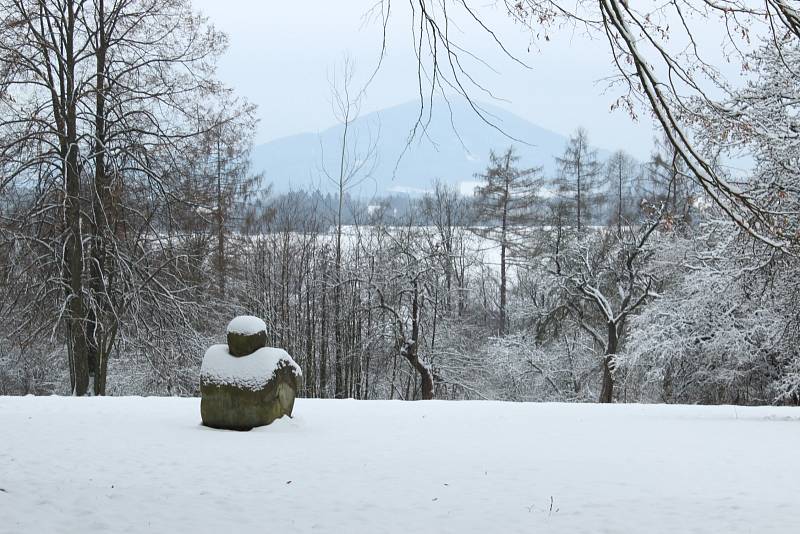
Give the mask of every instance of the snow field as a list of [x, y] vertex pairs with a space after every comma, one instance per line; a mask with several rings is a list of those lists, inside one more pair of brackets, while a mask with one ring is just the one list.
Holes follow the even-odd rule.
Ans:
[[368, 533], [383, 532], [524, 533], [633, 532], [800, 533], [800, 410], [788, 408], [699, 407], [647, 405], [516, 404], [496, 402], [297, 400], [294, 419], [280, 419], [270, 426], [243, 433], [208, 429], [199, 424], [199, 399], [155, 398], [118, 398], [0, 397], [0, 533], [146, 532], [303, 532]]

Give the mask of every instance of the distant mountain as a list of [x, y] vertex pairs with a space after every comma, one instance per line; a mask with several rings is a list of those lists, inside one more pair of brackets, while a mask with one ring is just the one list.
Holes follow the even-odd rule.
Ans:
[[[561, 154], [567, 141], [565, 136], [542, 128], [512, 113], [492, 105], [480, 104], [496, 128], [485, 122], [464, 102], [450, 102], [450, 108], [442, 98], [434, 102], [433, 111], [425, 133], [419, 136], [406, 148], [410, 133], [419, 115], [420, 103], [415, 101], [364, 115], [352, 124], [348, 135], [353, 144], [350, 152], [352, 160], [363, 157], [372, 141], [376, 141], [376, 162], [370, 179], [364, 181], [351, 193], [361, 196], [382, 195], [393, 192], [421, 193], [430, 189], [434, 179], [460, 186], [464, 192], [470, 192], [475, 181], [474, 174], [483, 171], [487, 166], [490, 150], [501, 152], [511, 145], [516, 147], [523, 166], [541, 166], [546, 176], [553, 177], [556, 171], [554, 157]], [[272, 183], [275, 192], [303, 189], [319, 189], [324, 192], [333, 192], [336, 188], [324, 175], [321, 169], [326, 168], [331, 175], [337, 176], [343, 126], [337, 125], [317, 134], [306, 133], [278, 139], [255, 147], [253, 155], [254, 170], [263, 171], [267, 182]], [[609, 153], [601, 150], [600, 157], [605, 158]]]

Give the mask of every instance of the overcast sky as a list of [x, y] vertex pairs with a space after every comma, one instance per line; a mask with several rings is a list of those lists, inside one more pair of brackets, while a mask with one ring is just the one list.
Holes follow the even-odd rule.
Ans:
[[[369, 74], [379, 54], [381, 41], [380, 24], [363, 18], [376, 0], [306, 0], [299, 2], [280, 0], [194, 0], [194, 4], [230, 37], [230, 49], [220, 63], [219, 78], [259, 106], [260, 125], [257, 142], [304, 132], [317, 132], [334, 124], [330, 103], [329, 72], [347, 54], [353, 59], [362, 78]], [[464, 23], [460, 40], [498, 72], [474, 66], [480, 79], [502, 102], [493, 102], [541, 126], [566, 135], [579, 126], [586, 126], [595, 144], [607, 149], [624, 148], [640, 159], [646, 158], [652, 145], [653, 127], [645, 112], [640, 122], [633, 122], [624, 110], [609, 110], [619, 92], [608, 90], [604, 79], [613, 73], [607, 49], [603, 42], [591, 42], [583, 36], [564, 32], [528, 51], [530, 39], [523, 29], [517, 26], [490, 0], [479, 8], [484, 18], [503, 38], [504, 44], [530, 66], [530, 71], [509, 60], [483, 33]], [[370, 87], [364, 107], [365, 112], [377, 110], [417, 98], [415, 59], [413, 53], [408, 2], [394, 2], [389, 34], [388, 55], [376, 79]]]

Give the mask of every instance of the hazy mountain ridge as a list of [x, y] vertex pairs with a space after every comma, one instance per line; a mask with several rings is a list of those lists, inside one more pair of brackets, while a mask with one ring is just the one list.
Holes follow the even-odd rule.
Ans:
[[[465, 102], [451, 102], [449, 107], [443, 99], [437, 99], [425, 131], [408, 143], [409, 136], [420, 112], [419, 100], [364, 115], [352, 124], [349, 137], [358, 147], [355, 153], [364, 154], [370, 143], [377, 141], [376, 162], [370, 179], [364, 181], [351, 193], [363, 196], [380, 195], [392, 192], [422, 192], [429, 189], [434, 179], [467, 188], [476, 173], [483, 171], [488, 163], [490, 150], [502, 151], [512, 144], [517, 150], [523, 166], [541, 166], [546, 177], [556, 176], [557, 168], [554, 158], [562, 153], [568, 137], [538, 126], [510, 112], [491, 105], [481, 104], [493, 126], [482, 120]], [[255, 147], [253, 154], [253, 170], [264, 172], [265, 181], [272, 184], [276, 192], [301, 189], [319, 189], [325, 192], [334, 190], [336, 186], [322, 173], [323, 165], [334, 176], [338, 175], [338, 160], [343, 126], [336, 125], [317, 134], [305, 133], [278, 139]], [[608, 151], [600, 150], [600, 158], [607, 157]], [[428, 118], [425, 108], [423, 120]]]

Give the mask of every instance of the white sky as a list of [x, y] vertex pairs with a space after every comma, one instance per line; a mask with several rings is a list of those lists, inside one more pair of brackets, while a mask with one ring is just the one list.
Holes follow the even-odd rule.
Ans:
[[[194, 0], [194, 5], [230, 36], [230, 49], [220, 63], [219, 77], [259, 106], [260, 125], [257, 142], [304, 132], [317, 132], [335, 123], [330, 106], [329, 72], [347, 54], [354, 60], [361, 75], [366, 76], [375, 65], [381, 42], [380, 24], [365, 22], [364, 16], [376, 0], [306, 0], [299, 2], [280, 0]], [[482, 83], [508, 102], [493, 102], [541, 126], [566, 135], [579, 126], [586, 126], [595, 144], [607, 149], [624, 148], [642, 160], [648, 156], [654, 131], [647, 114], [641, 113], [641, 123], [633, 122], [624, 110], [611, 111], [610, 107], [618, 94], [613, 90], [608, 92], [602, 79], [614, 73], [605, 43], [588, 41], [585, 37], [564, 32], [528, 52], [529, 36], [490, 0], [483, 0], [484, 4], [474, 6], [514, 53], [533, 68], [528, 71], [510, 60], [484, 35], [465, 24], [461, 41], [499, 72], [475, 67]], [[368, 93], [362, 112], [377, 110], [417, 98], [416, 65], [413, 53], [408, 2], [397, 0], [393, 4], [387, 59]], [[486, 97], [476, 94], [477, 98], [489, 101]]]

